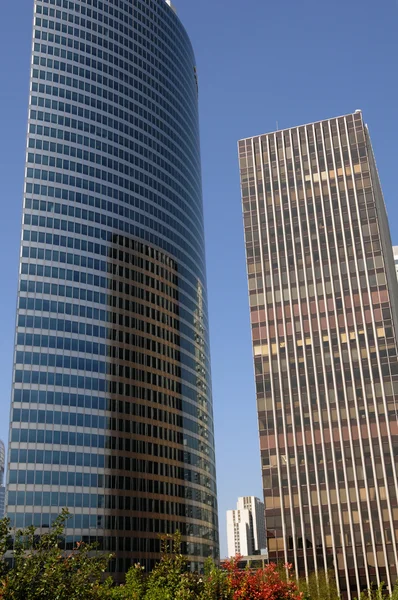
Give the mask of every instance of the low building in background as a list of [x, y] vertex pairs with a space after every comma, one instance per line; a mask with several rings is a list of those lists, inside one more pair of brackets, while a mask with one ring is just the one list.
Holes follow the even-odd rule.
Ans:
[[[268, 551], [269, 550], [265, 549], [260, 552], [262, 553], [249, 556], [241, 556], [237, 564], [238, 570], [243, 571], [249, 569], [254, 571], [260, 569], [264, 569], [269, 563]], [[231, 559], [222, 559], [220, 562], [220, 567], [226, 569]]]
[[227, 526], [228, 556], [230, 557], [239, 554], [246, 557], [253, 555], [258, 555], [266, 549], [266, 537], [264, 509], [264, 504], [257, 498], [253, 496], [238, 498], [237, 509], [227, 511]]

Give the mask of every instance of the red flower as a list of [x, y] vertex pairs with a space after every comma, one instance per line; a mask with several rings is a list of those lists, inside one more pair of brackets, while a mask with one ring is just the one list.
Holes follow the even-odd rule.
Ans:
[[[225, 563], [224, 567], [228, 573], [228, 579], [232, 591], [234, 600], [302, 600], [303, 596], [298, 590], [297, 586], [292, 580], [284, 581], [277, 569], [276, 565], [271, 563], [262, 569], [254, 570], [247, 569], [243, 570], [239, 569], [239, 563], [242, 557], [238, 555]], [[290, 571], [291, 565], [286, 564], [285, 568]]]

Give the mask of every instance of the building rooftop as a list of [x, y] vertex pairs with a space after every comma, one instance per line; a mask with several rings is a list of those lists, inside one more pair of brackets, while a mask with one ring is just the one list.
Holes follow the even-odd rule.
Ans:
[[171, 0], [164, 0], [166, 1], [166, 5], [167, 3], [176, 14], [177, 12], [177, 11], [175, 7], [172, 3]]
[[247, 140], [254, 138], [261, 137], [265, 135], [272, 135], [272, 134], [291, 130], [292, 129], [296, 129], [301, 127], [305, 127], [309, 125], [313, 125], [336, 119], [343, 118], [349, 116], [353, 114], [362, 114], [362, 109], [358, 109], [351, 113], [346, 113], [348, 114], [328, 118], [316, 121], [298, 125], [280, 129], [276, 129], [276, 130], [257, 135], [251, 136], [246, 137], [239, 140], [239, 142]]

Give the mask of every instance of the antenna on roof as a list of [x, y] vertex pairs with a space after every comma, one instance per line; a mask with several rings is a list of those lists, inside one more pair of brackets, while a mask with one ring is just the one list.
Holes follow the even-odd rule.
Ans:
[[279, 124], [277, 120], [276, 123], [276, 131], [279, 131]]

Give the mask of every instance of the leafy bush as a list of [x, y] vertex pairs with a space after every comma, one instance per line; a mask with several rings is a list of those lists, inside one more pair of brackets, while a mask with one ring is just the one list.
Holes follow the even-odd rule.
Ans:
[[86, 545], [82, 543], [78, 544], [74, 550], [66, 552], [62, 549], [64, 538], [65, 523], [69, 515], [68, 511], [64, 510], [54, 523], [50, 530], [41, 536], [36, 535], [36, 529], [32, 527], [17, 532], [14, 541], [13, 564], [11, 569], [4, 558], [4, 554], [9, 546], [9, 523], [7, 519], [2, 521], [0, 527], [0, 549], [2, 556], [0, 563], [1, 580], [0, 585], [0, 600], [96, 600], [100, 598], [102, 577], [111, 556], [97, 553], [94, 546]]
[[391, 595], [387, 593], [386, 588], [383, 582], [379, 587], [371, 586], [373, 587], [369, 590], [362, 592], [361, 597], [360, 595], [360, 600], [398, 600], [398, 581], [391, 594]]
[[304, 595], [304, 599], [315, 600], [339, 600], [340, 597], [338, 591], [335, 578], [335, 574], [332, 570], [326, 576], [325, 572], [311, 573], [308, 579], [299, 579], [298, 585], [300, 590]]
[[[271, 564], [261, 569], [239, 569], [240, 556], [228, 561], [221, 570], [212, 560], [206, 561], [204, 575], [191, 572], [188, 559], [181, 553], [181, 538], [179, 534], [163, 537], [161, 560], [150, 574], [146, 574], [138, 563], [127, 572], [125, 585], [115, 586], [112, 578], [104, 579], [104, 573], [112, 556], [97, 551], [95, 546], [79, 543], [72, 551], [65, 551], [64, 529], [69, 513], [64, 509], [49, 531], [39, 536], [34, 527], [16, 533], [13, 541], [10, 536], [9, 523], [7, 519], [0, 521], [0, 600], [338, 600], [339, 596], [334, 581], [334, 574], [313, 574], [306, 580], [299, 580], [298, 585], [291, 577], [289, 564], [281, 567]], [[383, 585], [362, 594], [360, 600], [398, 600], [398, 585], [389, 597]], [[11, 566], [5, 558], [9, 549], [13, 549], [13, 561]]]

